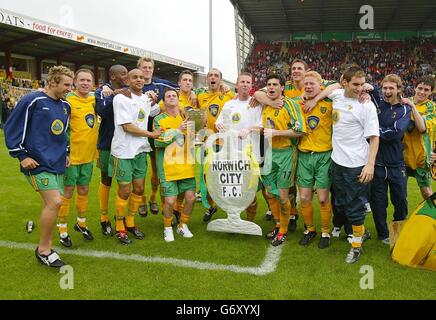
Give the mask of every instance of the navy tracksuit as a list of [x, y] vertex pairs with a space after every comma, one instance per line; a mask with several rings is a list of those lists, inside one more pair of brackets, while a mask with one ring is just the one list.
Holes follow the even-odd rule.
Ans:
[[379, 240], [383, 240], [389, 237], [389, 233], [387, 225], [388, 189], [389, 188], [390, 198], [394, 208], [394, 221], [404, 220], [407, 216], [408, 212], [407, 199], [407, 177], [404, 160], [402, 139], [409, 123], [411, 110], [409, 106], [400, 104], [391, 105], [381, 98], [375, 92], [373, 99], [377, 107], [380, 131], [380, 142], [375, 165], [374, 178], [371, 184], [371, 190], [370, 203]]

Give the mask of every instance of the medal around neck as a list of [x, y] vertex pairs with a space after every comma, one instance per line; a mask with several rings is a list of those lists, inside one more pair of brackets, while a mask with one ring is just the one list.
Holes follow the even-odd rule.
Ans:
[[[207, 152], [204, 166], [205, 170], [207, 188], [211, 197], [219, 207], [227, 213], [227, 219], [217, 219], [210, 222], [207, 226], [207, 231], [212, 231], [253, 235], [262, 235], [262, 230], [257, 224], [240, 219], [240, 214], [252, 203], [256, 196], [260, 171], [259, 166], [253, 155], [251, 145], [247, 145], [242, 148], [237, 146], [235, 141], [238, 141], [237, 132], [231, 130], [224, 133], [218, 133], [209, 137], [205, 144]], [[215, 144], [216, 139], [220, 139], [219, 148]]]

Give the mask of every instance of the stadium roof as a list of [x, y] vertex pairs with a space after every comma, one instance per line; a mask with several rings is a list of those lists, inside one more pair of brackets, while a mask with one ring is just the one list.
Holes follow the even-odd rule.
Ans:
[[369, 5], [374, 8], [374, 30], [363, 30], [367, 31], [411, 31], [436, 30], [436, 0], [416, 0], [412, 1], [394, 0], [279, 0], [230, 0], [234, 7], [238, 9], [239, 14], [253, 34], [257, 35], [261, 34], [288, 33], [307, 31], [323, 32], [328, 31], [362, 31], [359, 26], [359, 22], [363, 14], [359, 13], [360, 6]]
[[186, 69], [197, 71], [204, 71], [204, 67], [177, 59], [138, 48], [104, 39], [49, 23], [38, 20], [5, 10], [0, 8], [0, 52], [10, 49], [12, 53], [31, 56], [42, 59], [51, 59], [74, 63], [80, 65], [92, 65], [97, 64], [102, 67], [110, 66], [115, 63], [124, 65], [128, 67], [135, 67], [138, 57], [149, 56], [155, 60], [155, 70], [161, 75], [172, 73]]

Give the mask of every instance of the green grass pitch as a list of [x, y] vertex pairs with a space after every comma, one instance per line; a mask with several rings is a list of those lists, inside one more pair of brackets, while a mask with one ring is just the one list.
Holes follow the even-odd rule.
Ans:
[[[74, 290], [62, 290], [59, 284], [63, 275], [58, 270], [45, 267], [37, 263], [33, 251], [23, 249], [0, 246], [0, 281], [2, 285], [0, 299], [193, 299], [240, 299], [244, 300], [307, 299], [436, 299], [436, 272], [403, 267], [391, 261], [388, 247], [377, 240], [372, 217], [368, 216], [365, 223], [374, 238], [365, 243], [363, 256], [356, 264], [348, 265], [343, 261], [350, 245], [342, 238], [333, 238], [331, 247], [325, 250], [318, 249], [317, 244], [319, 237], [308, 247], [301, 247], [298, 243], [303, 231], [303, 224], [300, 218], [296, 233], [290, 234], [283, 248], [275, 271], [264, 275], [258, 275], [221, 270], [204, 270], [160, 262], [146, 262], [84, 256], [62, 253], [61, 258], [72, 266], [74, 271]], [[208, 232], [202, 219], [204, 208], [197, 202], [189, 227], [195, 236], [191, 239], [183, 239], [176, 233], [174, 242], [168, 244], [163, 241], [162, 215], [150, 215], [146, 218], [136, 217], [137, 223], [146, 235], [144, 240], [136, 240], [129, 246], [120, 245], [114, 238], [105, 238], [101, 233], [99, 224], [98, 193], [99, 171], [95, 170], [90, 191], [88, 223], [95, 236], [95, 241], [87, 242], [72, 228], [76, 216], [72, 206], [69, 227], [74, 249], [91, 250], [149, 257], [173, 258], [220, 265], [234, 265], [242, 267], [260, 267], [271, 244], [263, 237]], [[4, 134], [0, 131], [0, 242], [8, 241], [21, 244], [37, 244], [39, 237], [39, 227], [40, 199], [19, 171], [18, 161], [9, 157], [4, 142]], [[374, 271], [374, 288], [365, 290], [360, 287], [361, 278], [365, 275], [359, 271], [363, 265], [370, 265]], [[267, 205], [260, 195], [256, 222], [262, 227], [264, 234], [272, 228], [272, 222], [263, 220]], [[409, 180], [409, 208], [411, 213], [421, 199], [415, 180]], [[26, 220], [36, 221], [36, 230], [30, 234], [25, 231]], [[112, 216], [114, 205], [114, 188], [112, 188], [110, 209]], [[56, 232], [53, 237], [54, 246], [60, 246]], [[212, 218], [225, 217], [224, 212], [220, 211]], [[150, 186], [147, 182], [146, 194], [150, 194]]]

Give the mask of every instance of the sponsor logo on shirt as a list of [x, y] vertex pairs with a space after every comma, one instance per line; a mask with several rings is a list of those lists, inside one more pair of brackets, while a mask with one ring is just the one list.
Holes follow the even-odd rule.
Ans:
[[51, 126], [51, 130], [54, 135], [58, 135], [62, 134], [64, 127], [64, 125], [62, 121], [58, 119], [57, 119], [53, 121]]
[[272, 119], [268, 117], [266, 123], [266, 127], [270, 129], [274, 129], [275, 128], [275, 124], [273, 120]]

